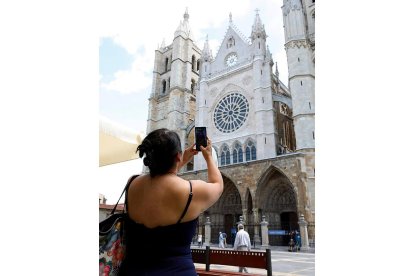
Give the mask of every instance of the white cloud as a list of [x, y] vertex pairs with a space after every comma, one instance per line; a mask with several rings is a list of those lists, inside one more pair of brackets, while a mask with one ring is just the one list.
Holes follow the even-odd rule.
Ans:
[[152, 62], [148, 56], [140, 55], [136, 55], [135, 59], [132, 64], [131, 68], [128, 70], [120, 70], [115, 73], [115, 79], [107, 83], [102, 83], [100, 87], [113, 91], [117, 91], [123, 94], [136, 93], [145, 89], [150, 89], [152, 81], [152, 74], [151, 76], [147, 69], [152, 67]]

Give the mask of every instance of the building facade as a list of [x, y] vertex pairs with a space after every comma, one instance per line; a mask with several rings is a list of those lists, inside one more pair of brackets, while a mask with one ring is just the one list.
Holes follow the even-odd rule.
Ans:
[[[251, 32], [248, 39], [236, 28], [230, 13], [227, 31], [215, 57], [212, 55], [207, 38], [201, 51], [195, 44], [189, 25], [189, 13], [185, 12], [183, 21], [179, 24], [172, 44], [166, 47], [164, 43], [156, 52], [152, 93], [149, 102], [148, 126], [147, 133], [162, 126], [177, 131], [181, 138], [183, 147], [194, 143], [194, 126], [205, 126], [213, 144], [224, 181], [224, 191], [217, 203], [200, 215], [198, 225], [203, 225], [207, 219], [211, 222], [211, 239], [213, 243], [217, 240], [219, 231], [227, 233], [230, 242], [235, 233], [235, 226], [241, 217], [254, 241], [260, 243], [260, 222], [266, 220], [270, 231], [270, 245], [283, 245], [287, 243], [287, 236], [280, 233], [299, 229], [299, 220], [301, 216], [307, 224], [307, 233], [300, 233], [314, 242], [315, 195], [314, 190], [315, 157], [314, 136], [314, 42], [314, 28], [311, 34], [308, 17], [314, 15], [309, 3], [296, 0], [286, 0], [282, 8], [285, 33], [285, 47], [288, 59], [289, 79], [288, 87], [280, 81], [277, 66], [266, 43], [267, 34], [258, 12], [254, 16]], [[180, 174], [185, 179], [207, 179], [206, 165], [200, 154]]]

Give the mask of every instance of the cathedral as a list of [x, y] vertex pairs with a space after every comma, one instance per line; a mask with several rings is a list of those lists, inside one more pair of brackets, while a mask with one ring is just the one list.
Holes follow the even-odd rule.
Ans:
[[[224, 190], [220, 199], [199, 217], [199, 233], [203, 234], [205, 222], [211, 223], [211, 241], [216, 244], [219, 231], [226, 232], [228, 237], [234, 237], [236, 224], [242, 220], [254, 243], [260, 243], [261, 237], [260, 225], [265, 221], [269, 227], [269, 245], [287, 245], [288, 233], [293, 230], [299, 230], [303, 241], [312, 246], [315, 242], [315, 81], [314, 0], [285, 0], [282, 7], [285, 38], [285, 46], [289, 75], [287, 84], [280, 82], [277, 64], [273, 60], [271, 51], [266, 43], [267, 34], [258, 12], [253, 16], [251, 32], [247, 38], [236, 28], [230, 13], [228, 27], [217, 54], [213, 57], [207, 38], [202, 49], [197, 46], [190, 27], [189, 13], [186, 11], [174, 34], [173, 42], [168, 45], [162, 44], [155, 52], [152, 90], [149, 100], [147, 132], [163, 127], [176, 131], [180, 136], [183, 148], [194, 143], [194, 126], [205, 126], [217, 155], [218, 165], [224, 180]], [[179, 175], [185, 179], [207, 179], [206, 165], [201, 155], [197, 155]]]

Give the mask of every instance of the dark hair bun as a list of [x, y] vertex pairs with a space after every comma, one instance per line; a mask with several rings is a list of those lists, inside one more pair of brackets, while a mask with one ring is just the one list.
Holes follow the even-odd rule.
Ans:
[[150, 167], [153, 163], [153, 152], [152, 145], [151, 141], [147, 140], [144, 140], [142, 144], [138, 146], [137, 151], [139, 151], [139, 156], [142, 158], [145, 154], [145, 158], [143, 160], [144, 165]]
[[137, 147], [137, 153], [139, 150], [139, 155], [141, 159], [144, 155], [145, 154], [147, 156], [151, 155], [152, 151], [153, 151], [151, 142], [147, 140], [144, 140], [142, 144]]
[[143, 160], [144, 165], [149, 167], [150, 165], [151, 167], [151, 160], [147, 157], [146, 156]]
[[179, 152], [181, 152], [181, 144], [180, 139], [177, 133], [176, 133], [167, 129], [163, 128], [152, 131], [148, 134], [142, 142], [142, 144], [138, 146], [137, 151], [139, 151], [139, 157], [142, 158], [145, 154], [145, 158], [143, 160], [143, 164], [149, 168], [151, 176], [160, 175], [166, 173], [175, 163], [175, 155]]

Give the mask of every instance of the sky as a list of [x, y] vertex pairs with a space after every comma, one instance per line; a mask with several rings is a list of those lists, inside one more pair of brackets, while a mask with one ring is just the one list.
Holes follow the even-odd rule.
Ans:
[[229, 14], [232, 14], [233, 23], [245, 37], [249, 38], [257, 9], [268, 36], [267, 42], [274, 61], [278, 63], [279, 76], [284, 84], [288, 85], [287, 80], [288, 76], [286, 56], [284, 48], [284, 34], [281, 8], [284, 0], [267, 0], [191, 1], [186, 0], [170, 1], [155, 0], [151, 1], [125, 1], [102, 5], [100, 16], [99, 36], [99, 112], [101, 116], [118, 123], [137, 132], [145, 133], [148, 108], [148, 100], [152, 85], [152, 75], [155, 51], [164, 39], [167, 46], [173, 42], [174, 33], [183, 17], [184, 11], [188, 8], [190, 26], [195, 38], [197, 46], [202, 50], [207, 34], [210, 48], [215, 56], [228, 27], [229, 23]]

